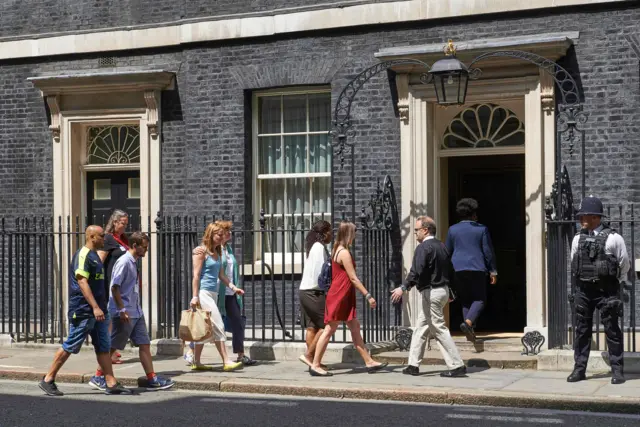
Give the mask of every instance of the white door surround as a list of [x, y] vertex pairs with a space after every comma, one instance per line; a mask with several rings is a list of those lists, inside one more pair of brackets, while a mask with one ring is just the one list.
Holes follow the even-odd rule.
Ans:
[[[174, 73], [162, 71], [135, 72], [103, 73], [67, 76], [33, 77], [29, 79], [40, 90], [49, 107], [51, 118], [53, 165], [53, 195], [54, 205], [53, 214], [57, 225], [58, 218], [62, 218], [64, 228], [67, 217], [71, 219], [71, 228], [84, 225], [81, 218], [77, 225], [75, 217], [84, 218], [86, 211], [86, 175], [87, 171], [109, 170], [140, 169], [140, 198], [141, 230], [155, 232], [155, 224], [153, 220], [161, 205], [161, 180], [160, 111], [161, 91], [173, 87]], [[140, 126], [140, 162], [136, 165], [86, 165], [86, 130], [88, 126], [132, 124]], [[61, 248], [56, 238], [56, 251], [61, 251], [63, 263], [55, 268], [62, 270], [64, 311], [67, 311], [67, 291], [66, 280], [69, 262], [68, 253], [72, 253], [76, 248], [69, 248], [67, 244], [75, 239], [63, 239]], [[143, 259], [142, 277], [143, 293], [149, 287], [153, 278], [147, 276], [150, 261], [152, 273], [156, 271], [154, 257]], [[145, 297], [143, 309], [149, 311], [149, 300]], [[152, 295], [152, 304], [156, 305], [157, 295]], [[155, 245], [155, 234], [152, 234], [150, 243]]]
[[[526, 166], [525, 175], [526, 212], [527, 218], [526, 237], [527, 326], [525, 330], [538, 330], [546, 336], [546, 292], [544, 230], [544, 197], [550, 192], [553, 178], [554, 128], [555, 130], [553, 103], [549, 101], [549, 96], [553, 99], [553, 80], [539, 74], [520, 77], [478, 80], [470, 83], [466, 106], [485, 102], [489, 103], [516, 102], [521, 104], [525, 131], [525, 143], [524, 150]], [[438, 224], [438, 219], [448, 217], [445, 194], [447, 187], [442, 179], [439, 144], [442, 136], [442, 127], [436, 117], [438, 107], [432, 87], [422, 84], [408, 84], [414, 80], [409, 74], [398, 74], [397, 79], [399, 106], [405, 110], [406, 119], [401, 121], [401, 187], [404, 270], [409, 270], [416, 242], [414, 235], [410, 231], [416, 218], [421, 215], [432, 215]], [[418, 315], [414, 309], [418, 295], [413, 291], [406, 306], [405, 324], [414, 324]], [[509, 154], [522, 148], [504, 149], [504, 154]], [[439, 237], [444, 238], [447, 231], [440, 226]], [[494, 149], [493, 154], [500, 154], [500, 149]], [[543, 113], [543, 102], [546, 107]]]

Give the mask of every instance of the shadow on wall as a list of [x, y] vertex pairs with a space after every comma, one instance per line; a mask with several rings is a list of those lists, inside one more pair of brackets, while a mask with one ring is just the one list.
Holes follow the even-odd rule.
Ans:
[[402, 277], [406, 275], [407, 271], [405, 271], [402, 255], [402, 248], [407, 240], [413, 233], [413, 227], [412, 218], [415, 218], [427, 215], [428, 207], [426, 203], [420, 203], [410, 202], [410, 215], [402, 219], [399, 224], [400, 225], [399, 234], [400, 262]]

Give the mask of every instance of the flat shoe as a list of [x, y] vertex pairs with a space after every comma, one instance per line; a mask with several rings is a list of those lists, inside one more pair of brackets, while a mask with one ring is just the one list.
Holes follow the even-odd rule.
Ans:
[[378, 371], [388, 366], [388, 362], [384, 362], [379, 365], [374, 366], [370, 367], [367, 367], [367, 372], [369, 373], [373, 373]]
[[226, 364], [225, 365], [224, 364], [223, 371], [228, 372], [234, 371], [242, 368], [243, 367], [243, 363], [241, 362], [234, 362], [236, 363]]
[[312, 368], [309, 368], [309, 372], [311, 376], [325, 377], [329, 377], [333, 376], [333, 373], [329, 372], [321, 373]]
[[212, 366], [197, 364], [192, 364], [191, 366], [191, 370], [194, 371], [212, 371], [213, 369], [213, 367]]

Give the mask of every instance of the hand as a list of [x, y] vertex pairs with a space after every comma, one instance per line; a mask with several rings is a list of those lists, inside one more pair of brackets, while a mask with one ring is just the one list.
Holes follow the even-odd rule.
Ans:
[[377, 303], [373, 297], [369, 297], [368, 302], [371, 308], [374, 309], [377, 307]]
[[130, 320], [129, 319], [128, 313], [125, 311], [119, 313], [120, 319], [123, 323], [129, 323]]
[[197, 305], [199, 305], [199, 297], [195, 296], [191, 299], [190, 305], [192, 309], [196, 309]]
[[105, 316], [103, 312], [99, 307], [95, 307], [93, 310], [94, 317], [95, 317], [98, 322], [101, 322], [105, 320]]
[[490, 277], [490, 283], [491, 285], [495, 285], [497, 282], [497, 275], [492, 274]]
[[391, 297], [392, 302], [394, 303], [398, 303], [402, 298], [404, 292], [401, 287], [398, 287], [391, 291], [392, 296]]
[[241, 289], [236, 287], [233, 283], [230, 283], [229, 286], [230, 288], [235, 294], [240, 295], [244, 295], [244, 290]]

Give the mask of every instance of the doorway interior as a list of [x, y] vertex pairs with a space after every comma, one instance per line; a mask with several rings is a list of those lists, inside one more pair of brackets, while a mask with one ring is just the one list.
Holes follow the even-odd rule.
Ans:
[[[488, 333], [522, 332], [526, 324], [526, 266], [525, 166], [524, 154], [486, 155], [442, 158], [441, 162], [447, 162], [446, 169], [448, 176], [448, 216], [450, 225], [457, 223], [456, 206], [457, 201], [467, 197], [476, 199], [479, 205], [478, 216], [480, 222], [488, 227], [493, 244], [497, 266], [498, 280], [497, 285], [491, 285], [487, 282], [487, 301], [485, 308], [478, 321], [476, 331]], [[462, 308], [459, 301], [453, 301], [449, 311], [451, 331], [457, 331], [462, 320]]]

